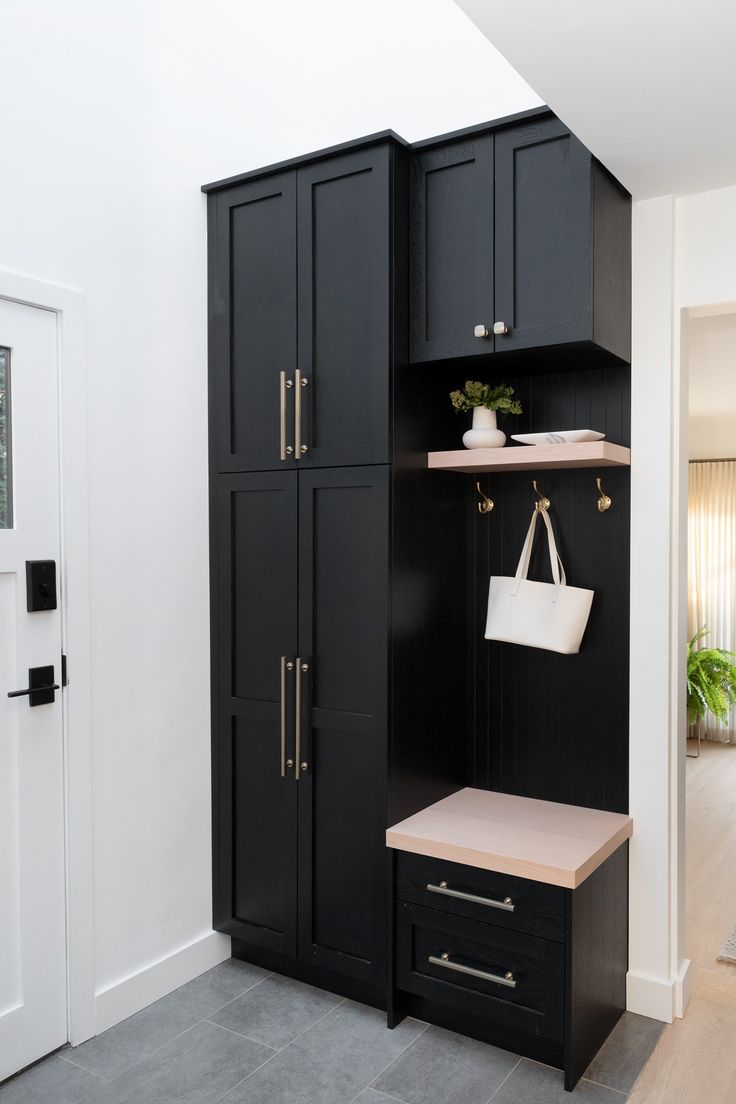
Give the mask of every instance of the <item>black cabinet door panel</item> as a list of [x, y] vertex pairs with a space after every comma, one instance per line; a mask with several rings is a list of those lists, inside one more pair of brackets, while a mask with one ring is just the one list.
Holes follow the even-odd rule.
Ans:
[[299, 954], [302, 959], [366, 981], [379, 982], [384, 978], [386, 945], [385, 822], [388, 632], [388, 467], [376, 466], [300, 472], [299, 617], [300, 656], [309, 666], [304, 685], [302, 758], [308, 765], [299, 783]]
[[[410, 260], [411, 361], [419, 361], [484, 354], [492, 351], [494, 264], [493, 244], [494, 224], [493, 201], [493, 136], [489, 134], [471, 141], [458, 142], [413, 156], [411, 169]], [[486, 325], [490, 336], [480, 339], [474, 335], [476, 325]]]
[[[215, 750], [215, 926], [249, 942], [289, 954], [296, 954], [296, 888], [297, 786], [293, 770], [282, 771], [281, 657], [295, 658], [297, 632], [297, 472], [265, 472], [218, 477], [218, 509], [216, 515], [218, 546], [214, 591], [217, 608], [217, 691], [219, 719]], [[294, 715], [295, 671], [286, 673], [285, 758], [294, 756]]]
[[546, 120], [497, 133], [495, 141], [495, 276], [495, 321], [507, 323], [509, 333], [495, 337], [496, 352], [592, 339], [592, 318], [591, 155], [558, 120]]
[[[215, 247], [212, 276], [210, 361], [213, 380], [218, 467], [221, 472], [286, 468], [294, 465], [293, 456], [280, 460], [281, 431], [280, 372], [293, 382], [296, 366], [296, 174], [284, 173], [225, 192], [217, 198]], [[293, 389], [287, 392], [285, 445], [293, 447], [293, 420], [294, 402]]]
[[299, 371], [308, 382], [301, 389], [301, 442], [308, 450], [300, 455], [300, 466], [330, 466], [388, 461], [391, 269], [390, 264], [390, 147], [382, 145], [298, 170]]

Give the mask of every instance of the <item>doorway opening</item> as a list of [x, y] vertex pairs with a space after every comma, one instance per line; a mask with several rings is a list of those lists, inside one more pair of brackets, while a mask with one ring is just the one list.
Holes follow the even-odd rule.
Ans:
[[688, 710], [686, 790], [686, 952], [702, 980], [730, 991], [736, 1006], [736, 878], [733, 873], [736, 850], [736, 693], [736, 626], [736, 322], [736, 304], [689, 310], [684, 337], [689, 379], [688, 420], [688, 648]]

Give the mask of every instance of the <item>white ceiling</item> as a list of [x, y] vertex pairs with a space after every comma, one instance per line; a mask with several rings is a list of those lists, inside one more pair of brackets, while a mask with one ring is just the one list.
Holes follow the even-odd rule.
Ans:
[[606, 3], [582, 0], [455, 0], [506, 59], [636, 198], [710, 190], [736, 183], [736, 3], [732, 0], [621, 0]]

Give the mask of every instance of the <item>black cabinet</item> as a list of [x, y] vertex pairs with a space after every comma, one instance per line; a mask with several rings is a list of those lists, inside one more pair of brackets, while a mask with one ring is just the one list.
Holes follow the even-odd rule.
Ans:
[[285, 760], [293, 745], [293, 675], [282, 684], [282, 657], [295, 656], [297, 638], [297, 473], [266, 472], [222, 476], [215, 485], [213, 497], [213, 545], [216, 557], [212, 564], [214, 753], [214, 926], [263, 947], [291, 955], [297, 953], [296, 869], [297, 801], [292, 772], [286, 772]]
[[[433, 858], [396, 852], [394, 858], [395, 923], [389, 999], [389, 1021], [394, 1027], [407, 1013], [565, 1069], [565, 1089], [572, 1090], [624, 1011], [627, 973], [628, 847], [623, 844], [574, 890]], [[427, 890], [449, 885], [460, 892], [459, 899]], [[503, 909], [503, 902], [513, 902], [513, 911]]]
[[217, 468], [221, 472], [388, 462], [388, 448], [391, 329], [391, 147], [384, 144], [245, 183], [217, 194], [211, 205], [211, 400], [217, 411], [215, 422]]
[[494, 291], [493, 134], [485, 134], [474, 139], [455, 142], [414, 155], [411, 166], [410, 188], [411, 312], [411, 360], [419, 361], [478, 355], [488, 351], [487, 345], [474, 338], [474, 327], [482, 320], [489, 321]]
[[388, 468], [376, 466], [302, 472], [237, 474], [219, 481], [218, 607], [228, 615], [219, 617], [218, 670], [220, 719], [216, 743], [217, 771], [215, 925], [244, 941], [379, 985], [386, 971], [386, 887], [382, 835], [385, 828], [388, 644]]
[[413, 155], [411, 199], [411, 359], [415, 362], [549, 348], [565, 349], [578, 365], [582, 358], [628, 361], [630, 353], [630, 198], [560, 121], [548, 116], [422, 150]]
[[299, 474], [299, 658], [310, 667], [304, 678], [304, 700], [301, 744], [297, 759], [307, 764], [299, 780], [299, 954], [310, 963], [377, 984], [385, 977], [387, 915], [384, 846], [388, 722], [387, 701], [389, 614], [389, 470], [383, 466], [306, 471]]
[[295, 447], [302, 466], [386, 463], [389, 459], [389, 398], [392, 312], [391, 307], [391, 148], [385, 145], [327, 160], [298, 170], [298, 367], [303, 385], [294, 397], [300, 408], [296, 422], [300, 435]]

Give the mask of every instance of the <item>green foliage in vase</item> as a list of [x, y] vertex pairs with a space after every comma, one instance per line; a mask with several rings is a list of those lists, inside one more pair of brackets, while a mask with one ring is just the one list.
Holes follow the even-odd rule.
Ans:
[[731, 659], [736, 653], [716, 648], [697, 648], [698, 644], [710, 631], [704, 626], [687, 642], [687, 707], [689, 724], [693, 724], [702, 719], [708, 710], [720, 721], [725, 722], [732, 707], [736, 702], [736, 667]]
[[508, 414], [519, 414], [523, 413], [521, 403], [517, 400], [513, 399], [514, 389], [504, 383], [494, 385], [475, 381], [467, 381], [462, 390], [450, 392], [450, 398], [455, 411], [459, 413], [466, 413], [477, 407], [483, 407], [487, 409], [497, 411], [503, 415]]

